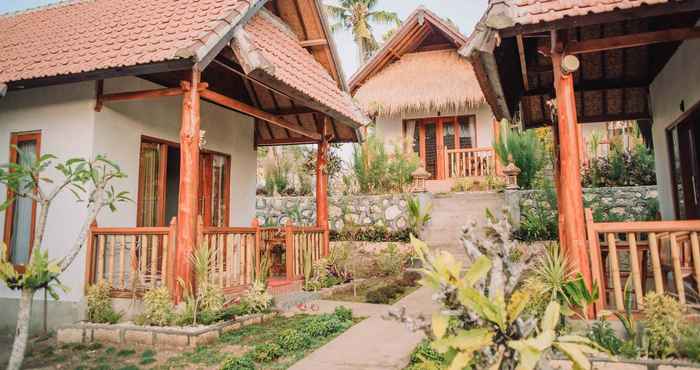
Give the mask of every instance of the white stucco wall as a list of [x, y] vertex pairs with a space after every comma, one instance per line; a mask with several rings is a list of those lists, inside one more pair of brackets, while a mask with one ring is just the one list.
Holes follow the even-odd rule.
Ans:
[[[132, 199], [137, 200], [140, 145], [142, 135], [178, 142], [181, 117], [181, 97], [168, 97], [156, 99], [106, 103], [102, 111], [96, 114], [95, 150], [120, 164], [129, 177], [123, 180], [119, 188], [130, 192]], [[256, 164], [257, 157], [254, 148], [254, 122], [251, 118], [203, 101], [201, 105], [201, 127], [205, 132], [205, 149], [211, 150], [231, 155], [231, 187], [230, 222], [231, 226], [249, 226], [255, 214]], [[136, 225], [136, 202], [122, 204], [117, 213], [105, 212], [98, 218], [98, 224], [117, 227], [132, 227]], [[129, 77], [105, 81], [105, 93], [155, 88], [159, 86], [137, 78]]]
[[[140, 145], [142, 135], [178, 142], [181, 110], [181, 97], [174, 97], [137, 101], [107, 103], [99, 113], [94, 111], [94, 81], [8, 93], [0, 102], [0, 163], [8, 163], [10, 135], [17, 132], [41, 131], [41, 154], [51, 153], [63, 160], [74, 157], [91, 158], [98, 154], [104, 154], [119, 164], [128, 177], [114, 184], [117, 189], [129, 191], [131, 199], [137, 200]], [[201, 124], [206, 133], [206, 148], [231, 155], [231, 205], [230, 226], [249, 226], [255, 214], [256, 156], [254, 149], [254, 119], [202, 101], [201, 112]], [[53, 257], [63, 256], [69, 250], [85, 216], [85, 205], [76, 202], [71, 192], [65, 192], [55, 201], [49, 214], [45, 243]], [[71, 291], [61, 294], [61, 301], [79, 302], [83, 297], [85, 255], [83, 250], [73, 265], [62, 277], [62, 281]], [[104, 211], [98, 218], [98, 225], [116, 227], [133, 227], [136, 223], [136, 202], [119, 204], [117, 212]], [[158, 87], [144, 80], [129, 77], [105, 81], [105, 92], [131, 91]], [[19, 296], [0, 283], [0, 298], [14, 298]], [[5, 212], [0, 212], [0, 236], [4, 225]], [[0, 199], [6, 199], [6, 189], [0, 185]]]
[[[88, 158], [92, 156], [93, 150], [94, 118], [94, 83], [86, 82], [20, 91], [12, 91], [0, 100], [0, 163], [8, 163], [9, 157], [10, 133], [33, 131], [41, 131], [41, 154], [51, 153], [58, 156], [61, 161], [74, 157]], [[84, 203], [77, 203], [71, 192], [64, 192], [54, 202], [48, 216], [44, 245], [48, 247], [50, 258], [56, 258], [67, 254], [84, 220], [86, 208]], [[84, 275], [84, 248], [73, 265], [62, 275], [61, 281], [71, 289], [68, 293], [60, 293], [62, 300], [77, 301], [81, 298]], [[17, 292], [10, 291], [0, 282], [0, 297], [18, 297]], [[4, 228], [5, 212], [0, 212], [0, 231]], [[7, 194], [4, 186], [0, 186], [0, 199], [5, 200]], [[49, 177], [59, 178], [56, 171], [48, 171]], [[48, 189], [52, 186], [48, 184], [44, 187]]]
[[449, 117], [449, 116], [476, 115], [477, 136], [476, 147], [491, 147], [493, 139], [492, 123], [494, 118], [490, 108], [487, 104], [482, 104], [472, 109], [467, 109], [456, 111], [443, 111], [439, 112], [435, 111], [405, 114], [400, 116], [380, 117], [376, 118], [376, 131], [378, 136], [382, 138], [390, 152], [396, 143], [401, 143], [402, 137], [402, 124], [403, 120], [435, 117], [439, 115]]
[[669, 147], [665, 130], [683, 113], [680, 108], [682, 100], [687, 110], [700, 100], [700, 68], [693, 68], [700, 54], [700, 40], [691, 40], [684, 42], [658, 75], [650, 86], [651, 104], [653, 115], [653, 124], [652, 129], [655, 152], [657, 181], [659, 186], [659, 200], [661, 213], [664, 219], [671, 219], [675, 218], [673, 201], [669, 151]]

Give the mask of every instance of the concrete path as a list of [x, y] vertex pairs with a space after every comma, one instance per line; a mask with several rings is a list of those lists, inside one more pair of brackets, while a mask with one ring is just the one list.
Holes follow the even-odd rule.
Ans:
[[[371, 370], [402, 369], [407, 366], [410, 354], [423, 338], [423, 334], [411, 332], [405, 325], [391, 320], [385, 320], [381, 316], [387, 312], [391, 306], [327, 301], [313, 301], [318, 305], [321, 312], [330, 312], [336, 307], [342, 305], [352, 308], [355, 316], [368, 316], [367, 319], [357, 324], [326, 345], [320, 348], [290, 368], [290, 370], [345, 370], [356, 369]], [[437, 309], [431, 298], [432, 293], [430, 289], [423, 287], [395, 303], [394, 307], [406, 307], [408, 314], [415, 316], [419, 314], [430, 315]]]

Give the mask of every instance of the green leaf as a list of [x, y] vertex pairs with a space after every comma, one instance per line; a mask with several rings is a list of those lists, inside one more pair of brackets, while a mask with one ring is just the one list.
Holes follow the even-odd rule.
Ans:
[[488, 257], [484, 256], [481, 256], [475, 260], [464, 275], [464, 278], [470, 286], [474, 284], [480, 280], [486, 277], [491, 268], [492, 264]]
[[507, 310], [507, 319], [509, 324], [513, 323], [520, 315], [530, 302], [531, 300], [531, 293], [527, 292], [521, 290], [514, 293], [511, 297]]
[[583, 346], [573, 343], [568, 343], [560, 342], [558, 343], [554, 343], [554, 346], [564, 354], [568, 358], [573, 362], [574, 366], [574, 370], [589, 370], [593, 367], [590, 362], [582, 350]]
[[442, 338], [446, 333], [449, 322], [449, 316], [437, 312], [432, 315], [432, 327], [433, 333], [437, 339]]
[[552, 301], [547, 307], [544, 315], [542, 319], [542, 330], [545, 331], [551, 330], [553, 331], [556, 327], [559, 321], [560, 317], [560, 306], [558, 302]]
[[468, 366], [471, 361], [473, 357], [473, 351], [468, 352], [459, 352], [453, 359], [448, 368], [448, 370], [461, 370]]
[[445, 353], [450, 349], [456, 349], [460, 351], [474, 351], [479, 350], [491, 344], [494, 333], [490, 330], [486, 328], [479, 328], [477, 329], [467, 330], [459, 329], [456, 334], [439, 339], [432, 342], [432, 347], [437, 351], [441, 353]]

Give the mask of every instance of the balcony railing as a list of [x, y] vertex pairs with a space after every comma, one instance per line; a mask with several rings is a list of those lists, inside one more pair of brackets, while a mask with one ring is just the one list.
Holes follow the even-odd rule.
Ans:
[[700, 289], [700, 246], [698, 233], [700, 233], [700, 220], [692, 221], [621, 222], [605, 223], [594, 223], [591, 210], [586, 209], [586, 218], [592, 276], [599, 286], [600, 297], [596, 305], [598, 311], [610, 307], [621, 311], [625, 309], [624, 292], [628, 279], [636, 310], [643, 310], [643, 298], [648, 292], [669, 293], [674, 294], [683, 305], [691, 298], [697, 302]]
[[[302, 279], [304, 275], [304, 264], [306, 256], [314, 263], [328, 254], [329, 236], [328, 230], [318, 227], [303, 227], [288, 225], [282, 227], [268, 228], [259, 227], [256, 223], [250, 228], [205, 227], [199, 222], [196, 246], [208, 246], [211, 252], [208, 278], [210, 282], [217, 284], [228, 294], [237, 294], [247, 290], [260, 270], [261, 255], [265, 253], [270, 256], [274, 247], [281, 246], [284, 254], [284, 278], [291, 281]], [[87, 244], [86, 285], [102, 282], [111, 287], [113, 298], [140, 297], [146, 290], [165, 285], [173, 291], [178, 279], [175, 275], [176, 237], [177, 226], [174, 220], [169, 227], [103, 228], [92, 226]]]
[[445, 172], [448, 178], [479, 177], [484, 177], [496, 174], [497, 164], [495, 152], [493, 148], [470, 148], [466, 149], [445, 149]]

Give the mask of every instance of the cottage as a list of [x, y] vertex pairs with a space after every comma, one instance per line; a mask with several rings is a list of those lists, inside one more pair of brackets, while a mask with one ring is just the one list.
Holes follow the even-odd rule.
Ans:
[[432, 188], [448, 181], [457, 177], [485, 177], [497, 166], [492, 146], [495, 131], [493, 115], [483, 96], [472, 67], [467, 59], [459, 55], [457, 51], [466, 44], [467, 38], [456, 27], [424, 7], [420, 7], [411, 14], [397, 31], [373, 57], [353, 75], [349, 82], [350, 90], [357, 101], [370, 116], [375, 117], [376, 132], [391, 149], [398, 144], [404, 150], [412, 150], [419, 155], [424, 166], [431, 176], [428, 187]]
[[[234, 293], [246, 288], [266, 243], [279, 242], [286, 247], [287, 264], [280, 281], [295, 282], [300, 276], [299, 255], [305, 247], [317, 258], [328, 251], [327, 184], [323, 163], [329, 143], [359, 141], [360, 127], [368, 122], [345, 89], [345, 83], [319, 0], [244, 1], [240, 0], [120, 0], [72, 1], [0, 17], [0, 139], [8, 148], [0, 153], [0, 162], [18, 161], [16, 147], [39, 155], [50, 153], [65, 159], [103, 154], [120, 165], [128, 177], [117, 185], [130, 193], [135, 202], [122, 205], [116, 212], [101, 214], [78, 261], [61, 278], [71, 290], [50, 306], [49, 326], [80, 319], [85, 286], [101, 280], [111, 285], [114, 297], [131, 297], [150, 287], [165, 284], [177, 293], [176, 278], [192, 279], [188, 257], [195, 245], [206, 243], [216, 247], [217, 263], [212, 275], [228, 293]], [[263, 145], [318, 144], [318, 226], [310, 228], [263, 229], [255, 222], [256, 148]], [[36, 205], [27, 199], [19, 199], [0, 216], [10, 260], [19, 268], [29, 260]], [[63, 256], [79, 229], [86, 210], [68, 194], [58, 199], [49, 216], [46, 241], [51, 257]], [[2, 286], [0, 296], [2, 330], [15, 327], [17, 294]]]
[[[695, 297], [700, 289], [700, 246], [698, 240], [700, 221], [673, 221], [700, 219], [698, 161], [697, 120], [700, 104], [700, 73], [694, 64], [700, 54], [700, 31], [697, 26], [700, 15], [700, 1], [649, 0], [529, 1], [491, 0], [486, 12], [466, 46], [459, 51], [471, 61], [487, 102], [498, 119], [519, 117], [526, 128], [552, 124], [557, 142], [558, 163], [555, 169], [559, 201], [560, 241], [577, 262], [577, 267], [589, 283], [597, 281], [601, 295], [594, 308], [600, 310], [610, 306], [623, 309], [623, 282], [630, 275], [637, 308], [642, 308], [646, 291], [673, 292], [683, 304]], [[651, 120], [654, 145], [661, 212], [666, 221], [630, 223], [594, 223], [590, 213], [583, 210], [579, 166], [581, 159], [579, 125], [614, 120]]]

